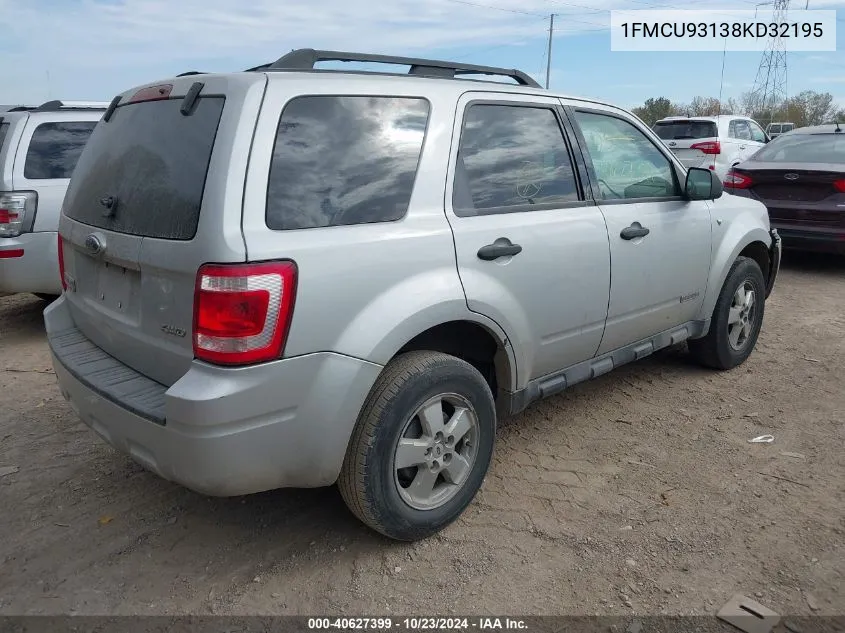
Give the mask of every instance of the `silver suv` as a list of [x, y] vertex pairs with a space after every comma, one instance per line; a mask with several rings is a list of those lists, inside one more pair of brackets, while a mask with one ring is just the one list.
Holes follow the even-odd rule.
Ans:
[[[712, 368], [729, 369], [742, 363], [754, 348], [780, 261], [780, 244], [761, 203], [721, 193], [720, 181], [709, 170], [685, 169], [654, 133], [628, 112], [608, 104], [551, 94], [519, 71], [415, 59], [299, 49], [267, 66], [232, 74], [192, 74], [141, 87], [115, 97], [80, 159], [64, 204], [59, 251], [66, 291], [44, 312], [55, 368], [63, 394], [88, 426], [152, 471], [202, 493], [227, 497], [277, 488], [338, 485], [349, 507], [365, 524], [395, 539], [425, 538], [454, 520], [473, 499], [489, 467], [499, 416], [517, 414], [531, 403], [670, 345], [688, 341], [693, 357]], [[313, 70], [325, 59], [408, 65], [406, 74]], [[470, 75], [509, 78], [511, 82], [469, 80]]]
[[19, 106], [0, 113], [0, 293], [30, 292], [51, 298], [61, 293], [56, 244], [61, 205], [76, 163], [91, 133], [109, 103], [66, 101], [51, 101], [36, 107]]

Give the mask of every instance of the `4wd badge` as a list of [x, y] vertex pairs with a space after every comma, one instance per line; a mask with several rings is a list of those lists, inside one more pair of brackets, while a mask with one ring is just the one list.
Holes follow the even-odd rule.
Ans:
[[172, 325], [164, 324], [160, 326], [161, 331], [167, 334], [182, 337], [186, 337], [186, 330]]

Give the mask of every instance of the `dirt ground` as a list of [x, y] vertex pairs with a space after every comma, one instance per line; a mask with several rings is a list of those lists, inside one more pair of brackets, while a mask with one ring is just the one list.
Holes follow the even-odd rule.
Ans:
[[[845, 259], [787, 254], [756, 351], [745, 365], [728, 373], [714, 373], [691, 365], [682, 346], [576, 387], [501, 424], [494, 463], [481, 492], [462, 518], [434, 539], [411, 545], [393, 543], [367, 530], [347, 512], [336, 489], [286, 490], [232, 499], [208, 499], [155, 477], [106, 445], [78, 421], [60, 395], [51, 368], [41, 318], [44, 302], [23, 294], [0, 299], [0, 614], [457, 614], [711, 614], [738, 591], [785, 615], [845, 614], [845, 263]], [[749, 438], [772, 433], [773, 444], [751, 444]]]

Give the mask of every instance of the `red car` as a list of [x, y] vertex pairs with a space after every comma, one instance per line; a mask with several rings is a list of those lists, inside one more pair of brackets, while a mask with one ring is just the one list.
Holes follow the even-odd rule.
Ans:
[[776, 228], [783, 241], [784, 248], [845, 254], [845, 131], [838, 123], [797, 129], [777, 137], [745, 161], [728, 171], [723, 184], [727, 192], [761, 201], [767, 207], [772, 228]]

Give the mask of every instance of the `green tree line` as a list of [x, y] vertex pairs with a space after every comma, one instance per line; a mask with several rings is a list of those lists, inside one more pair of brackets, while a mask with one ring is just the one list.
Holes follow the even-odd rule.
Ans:
[[643, 105], [632, 109], [634, 113], [650, 126], [660, 119], [670, 116], [711, 116], [719, 114], [739, 114], [751, 117], [764, 126], [771, 122], [792, 122], [798, 127], [834, 122], [845, 123], [845, 109], [836, 104], [831, 94], [807, 90], [791, 97], [777, 107], [764, 109], [755, 104], [751, 93], [745, 93], [738, 99], [731, 98], [721, 101], [714, 97], [696, 96], [688, 103], [674, 102], [665, 97], [648, 98]]

